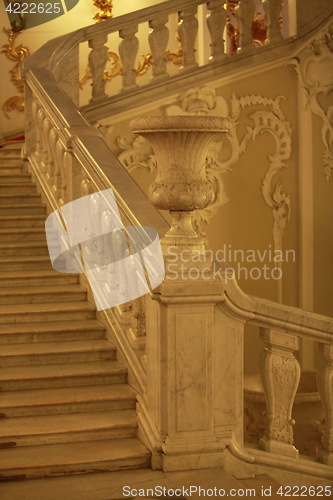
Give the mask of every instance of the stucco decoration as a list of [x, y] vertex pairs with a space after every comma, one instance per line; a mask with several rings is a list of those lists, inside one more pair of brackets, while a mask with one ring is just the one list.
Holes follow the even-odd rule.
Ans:
[[129, 173], [137, 169], [144, 169], [152, 173], [156, 167], [156, 160], [151, 147], [147, 140], [140, 136], [134, 137], [118, 136], [116, 139], [117, 146], [123, 151], [118, 155], [118, 159]]
[[333, 84], [333, 23], [315, 39], [300, 56], [292, 60], [298, 74], [305, 97], [306, 106], [310, 107], [312, 113], [320, 117], [322, 121], [321, 135], [324, 147], [323, 158], [323, 167], [326, 180], [330, 181], [333, 171], [333, 106], [332, 102]]
[[[245, 152], [249, 140], [255, 140], [257, 136], [265, 132], [269, 133], [274, 137], [276, 147], [274, 152], [268, 155], [268, 168], [262, 180], [261, 190], [264, 201], [271, 208], [273, 216], [273, 234], [274, 250], [281, 250], [283, 234], [290, 217], [291, 207], [291, 198], [285, 191], [281, 181], [276, 181], [276, 175], [288, 166], [285, 162], [289, 159], [291, 152], [291, 127], [280, 107], [281, 96], [274, 98], [269, 98], [258, 95], [246, 95], [240, 97], [234, 92], [230, 101], [231, 110], [230, 114], [231, 124], [230, 133], [231, 153], [230, 157], [226, 162], [222, 162], [222, 168], [229, 169], [237, 162], [241, 154]], [[238, 127], [240, 123], [244, 124], [245, 118], [250, 118], [254, 126], [247, 126], [245, 132], [242, 137], [239, 136]], [[255, 107], [256, 111], [247, 115], [242, 111]]]

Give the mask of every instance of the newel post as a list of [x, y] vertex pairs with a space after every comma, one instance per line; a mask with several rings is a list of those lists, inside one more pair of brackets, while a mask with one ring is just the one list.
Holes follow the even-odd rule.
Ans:
[[[241, 406], [241, 397], [235, 402], [236, 364], [229, 361], [243, 351], [238, 338], [242, 334], [241, 327], [225, 317], [221, 319], [216, 310], [216, 303], [223, 301], [223, 282], [212, 275], [212, 265], [209, 259], [205, 259], [205, 238], [194, 230], [192, 222], [195, 211], [206, 207], [213, 199], [212, 187], [206, 176], [205, 165], [207, 149], [213, 141], [220, 140], [227, 131], [227, 122], [224, 118], [196, 116], [171, 116], [166, 117], [140, 117], [133, 120], [131, 126], [133, 131], [147, 138], [152, 144], [157, 161], [157, 176], [150, 189], [149, 199], [156, 208], [169, 210], [172, 218], [171, 228], [161, 240], [165, 261], [166, 276], [164, 281], [150, 296], [146, 296], [146, 328], [147, 390], [143, 397], [139, 397], [138, 407], [140, 436], [152, 451], [154, 469], [173, 470], [221, 466], [225, 448], [236, 426], [242, 428], [242, 421], [236, 413]], [[194, 255], [202, 259], [190, 261]]]

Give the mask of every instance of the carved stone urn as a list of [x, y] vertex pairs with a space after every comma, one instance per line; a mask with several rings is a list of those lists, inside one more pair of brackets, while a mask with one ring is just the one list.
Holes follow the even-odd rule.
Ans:
[[208, 206], [214, 199], [214, 192], [211, 184], [206, 177], [206, 156], [207, 150], [212, 142], [222, 140], [224, 134], [228, 133], [228, 122], [226, 118], [206, 116], [141, 116], [132, 120], [130, 125], [133, 132], [141, 135], [148, 139], [152, 145], [157, 161], [157, 173], [155, 181], [151, 186], [149, 192], [149, 199], [156, 208], [164, 210], [169, 210], [172, 217], [171, 228], [161, 241], [165, 259], [184, 250], [188, 252], [205, 253], [205, 238], [194, 230], [192, 223], [194, 212]]

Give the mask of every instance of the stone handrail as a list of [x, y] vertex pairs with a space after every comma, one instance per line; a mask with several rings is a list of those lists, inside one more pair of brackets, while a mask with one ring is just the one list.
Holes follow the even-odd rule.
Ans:
[[[299, 458], [298, 450], [293, 446], [293, 426], [295, 422], [292, 417], [292, 410], [300, 377], [301, 367], [297, 359], [294, 355], [299, 349], [299, 338], [307, 338], [318, 342], [320, 362], [317, 372], [317, 384], [325, 415], [325, 423], [323, 431], [322, 445], [317, 457], [320, 462], [331, 466], [333, 462], [333, 319], [297, 308], [280, 304], [264, 299], [245, 295], [231, 276], [226, 276], [225, 300], [220, 307], [232, 311], [247, 321], [259, 327], [261, 337], [264, 343], [264, 349], [261, 355], [259, 368], [263, 384], [266, 403], [266, 418], [264, 436], [259, 442], [259, 446], [265, 451], [291, 458]], [[267, 458], [260, 453], [254, 454], [259, 462], [267, 463]], [[297, 466], [299, 471], [309, 471], [308, 464], [302, 469], [302, 462], [298, 462]], [[313, 464], [312, 473], [317, 469]]]

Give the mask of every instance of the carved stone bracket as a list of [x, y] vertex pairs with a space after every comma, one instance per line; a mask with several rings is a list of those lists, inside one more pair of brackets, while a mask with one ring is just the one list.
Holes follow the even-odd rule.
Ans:
[[264, 388], [266, 403], [266, 417], [264, 437], [259, 442], [260, 447], [266, 451], [292, 457], [298, 457], [298, 451], [293, 445], [293, 426], [295, 422], [292, 418], [292, 409], [300, 377], [300, 367], [298, 362], [292, 352], [299, 349], [299, 340], [297, 336], [281, 332], [262, 328], [261, 335], [265, 344], [265, 348], [260, 359], [260, 371]]
[[322, 32], [320, 36], [315, 39], [299, 57], [292, 60], [299, 77], [305, 98], [306, 106], [310, 107], [312, 113], [320, 117], [322, 121], [321, 137], [324, 146], [323, 161], [324, 174], [327, 181], [330, 181], [333, 171], [333, 104], [325, 103], [325, 97], [332, 92], [333, 84], [333, 24], [326, 31]]
[[319, 460], [328, 465], [333, 465], [333, 345], [319, 344], [319, 349], [321, 360], [321, 364], [317, 373], [318, 379], [318, 386], [325, 413], [325, 423], [323, 436], [322, 449], [319, 453]]

